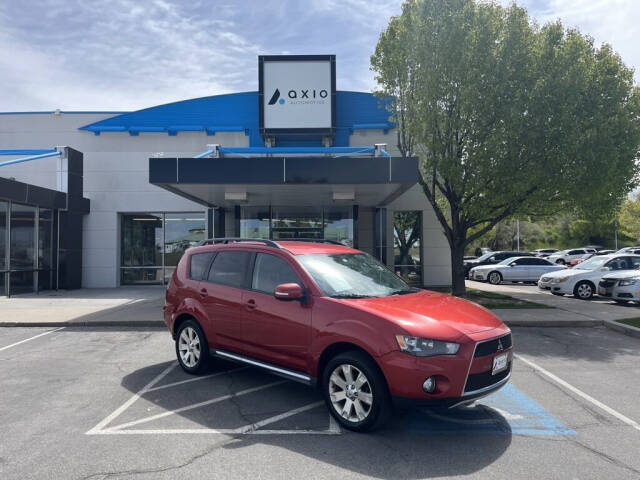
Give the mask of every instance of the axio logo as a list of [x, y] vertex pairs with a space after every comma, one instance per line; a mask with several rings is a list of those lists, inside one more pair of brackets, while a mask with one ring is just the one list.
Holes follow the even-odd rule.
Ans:
[[[310, 89], [302, 89], [298, 90], [292, 89], [287, 92], [287, 97], [295, 102], [291, 103], [325, 103], [322, 101], [328, 97], [328, 91], [324, 89], [320, 90]], [[280, 97], [280, 93], [278, 88], [276, 88], [267, 105], [274, 105], [278, 103], [282, 105], [285, 104], [285, 99]], [[319, 101], [313, 101], [313, 99], [323, 99]], [[306, 101], [297, 99], [308, 99]]]
[[[268, 105], [274, 105], [278, 100], [280, 96], [279, 88], [278, 90], [277, 87], [268, 103]], [[280, 103], [282, 104], [284, 103], [284, 99], [281, 99]]]

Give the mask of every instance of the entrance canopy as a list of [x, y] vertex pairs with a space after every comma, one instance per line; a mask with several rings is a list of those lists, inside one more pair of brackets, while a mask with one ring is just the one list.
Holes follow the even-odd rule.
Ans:
[[417, 183], [419, 174], [417, 158], [378, 156], [281, 156], [256, 156], [205, 158], [149, 158], [149, 182], [208, 207], [239, 205], [325, 205], [337, 202], [356, 204], [364, 206], [384, 206]]

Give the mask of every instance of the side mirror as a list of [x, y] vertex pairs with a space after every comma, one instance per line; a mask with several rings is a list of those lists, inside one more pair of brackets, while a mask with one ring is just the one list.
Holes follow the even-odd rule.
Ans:
[[287, 283], [278, 285], [275, 289], [274, 295], [278, 300], [287, 301], [301, 300], [304, 296], [303, 290], [301, 286], [295, 283]]
[[511, 267], [512, 267], [516, 266], [516, 262], [513, 262], [508, 265]]

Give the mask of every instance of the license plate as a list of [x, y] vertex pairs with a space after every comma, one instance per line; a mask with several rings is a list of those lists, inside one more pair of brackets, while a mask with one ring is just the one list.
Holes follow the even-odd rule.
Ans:
[[493, 358], [493, 362], [492, 375], [495, 375], [507, 369], [508, 365], [508, 353], [504, 353], [496, 356]]

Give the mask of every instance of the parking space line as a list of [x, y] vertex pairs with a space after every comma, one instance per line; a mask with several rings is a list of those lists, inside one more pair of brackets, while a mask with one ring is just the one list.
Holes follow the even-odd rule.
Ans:
[[244, 434], [254, 432], [262, 427], [279, 421], [302, 412], [310, 410], [319, 406], [323, 404], [323, 401], [318, 401], [311, 404], [288, 411], [263, 420], [254, 423], [240, 428], [238, 429], [238, 433]]
[[174, 410], [170, 410], [154, 415], [115, 426], [110, 428], [110, 430], [121, 430], [131, 426], [137, 425], [187, 411], [227, 400], [252, 393], [269, 388], [289, 382], [287, 380], [283, 380], [243, 390], [239, 392], [218, 397], [205, 401], [179, 408]]
[[565, 381], [540, 366], [518, 354], [514, 354], [514, 356], [531, 367], [535, 370], [543, 374], [563, 387], [591, 403], [626, 424], [639, 431], [640, 431], [640, 424], [594, 398]]
[[204, 376], [195, 377], [184, 380], [162, 385], [157, 387], [150, 388], [145, 391], [145, 393], [153, 392], [155, 391], [173, 387], [184, 384], [202, 380], [219, 376], [226, 374], [243, 370], [249, 369], [251, 367], [241, 367], [237, 368]]
[[60, 327], [55, 329], [47, 331], [29, 338], [20, 341], [0, 348], [0, 352], [5, 350], [24, 343], [35, 339], [52, 333], [56, 332], [65, 328], [67, 327]]
[[102, 429], [120, 415], [135, 402], [145, 393], [156, 384], [176, 367], [178, 363], [174, 363], [169, 366], [135, 394], [118, 408], [86, 433], [89, 435], [101, 433]]

